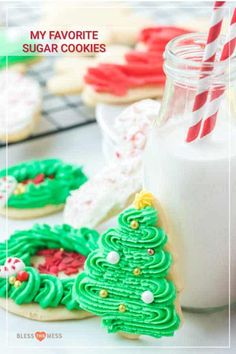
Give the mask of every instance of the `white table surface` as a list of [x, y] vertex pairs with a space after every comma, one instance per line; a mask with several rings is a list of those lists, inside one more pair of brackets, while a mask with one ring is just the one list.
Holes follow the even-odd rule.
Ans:
[[[164, 338], [159, 340], [147, 337], [143, 337], [137, 341], [125, 340], [114, 334], [108, 335], [105, 329], [100, 327], [99, 318], [92, 318], [80, 321], [75, 321], [48, 323], [41, 323], [17, 317], [11, 314], [7, 315], [5, 311], [0, 310], [0, 321], [1, 325], [0, 338], [1, 346], [5, 348], [4, 353], [17, 353], [23, 353], [42, 352], [41, 348], [45, 354], [54, 353], [94, 353], [98, 354], [107, 352], [112, 353], [133, 353], [138, 354], [143, 352], [156, 353], [161, 349], [165, 348], [167, 353], [181, 353], [186, 352], [195, 353], [199, 350], [203, 353], [236, 353], [236, 309], [231, 311], [231, 350], [227, 349], [229, 342], [228, 311], [223, 311], [212, 314], [200, 314], [184, 313], [185, 321], [182, 327], [173, 338]], [[97, 125], [92, 125], [38, 140], [9, 147], [8, 156], [9, 164], [14, 164], [24, 160], [35, 158], [56, 157], [61, 158], [69, 162], [80, 163], [85, 166], [85, 172], [90, 176], [98, 171], [104, 164], [101, 148], [101, 135]], [[31, 227], [35, 221], [10, 221], [6, 223], [4, 218], [0, 218], [0, 237], [2, 241], [16, 229], [25, 229]], [[63, 339], [49, 339], [39, 342], [34, 339], [16, 339], [17, 333], [33, 333], [37, 331], [45, 331], [49, 333], [62, 333]], [[35, 222], [60, 223], [62, 219], [62, 213], [38, 219]], [[5, 166], [5, 149], [0, 149], [0, 167]]]

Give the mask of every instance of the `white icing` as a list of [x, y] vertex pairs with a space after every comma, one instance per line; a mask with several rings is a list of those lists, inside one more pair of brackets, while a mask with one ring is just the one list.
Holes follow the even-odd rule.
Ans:
[[8, 176], [0, 178], [0, 208], [2, 208], [6, 206], [8, 200], [14, 191], [17, 185], [17, 180], [12, 176]]
[[125, 157], [123, 158], [138, 156], [142, 154], [144, 149], [146, 145], [148, 135], [150, 131], [150, 128], [155, 119], [157, 118], [160, 105], [159, 101], [148, 99], [137, 102], [131, 105], [126, 109], [119, 115], [117, 117], [115, 123], [115, 127], [116, 133], [118, 137], [118, 147], [117, 154], [120, 158]]
[[113, 264], [117, 264], [119, 262], [120, 258], [120, 257], [119, 253], [115, 251], [112, 251], [108, 253], [107, 258], [108, 263]]
[[115, 210], [119, 212], [124, 209], [130, 197], [141, 189], [142, 184], [141, 163], [140, 159], [132, 159], [123, 161], [118, 164], [113, 164], [104, 168], [102, 171], [83, 185], [77, 191], [72, 191], [67, 200], [64, 213], [64, 222], [78, 228], [82, 226], [93, 227], [97, 226], [111, 211]]
[[6, 278], [13, 275], [26, 268], [24, 263], [21, 259], [17, 258], [9, 257], [8, 259], [7, 257], [5, 264], [2, 266], [0, 266], [0, 278]]
[[40, 88], [37, 82], [30, 78], [13, 71], [4, 71], [0, 73], [0, 134], [4, 134], [8, 131], [9, 134], [17, 132], [25, 128], [30, 122], [33, 118], [35, 114], [39, 110], [41, 101]]
[[117, 117], [115, 124], [119, 138], [118, 141], [119, 146], [117, 150], [119, 159], [115, 163], [104, 168], [103, 171], [91, 179], [76, 191], [73, 191], [67, 200], [64, 215], [64, 221], [74, 227], [82, 227], [80, 226], [94, 227], [101, 223], [107, 215], [114, 211], [117, 213], [122, 211], [126, 207], [129, 199], [142, 188], [142, 157], [148, 134], [152, 123], [157, 116], [159, 108], [159, 102], [152, 100], [144, 100], [130, 106]]
[[152, 292], [150, 291], [144, 291], [141, 296], [142, 301], [147, 304], [149, 304], [153, 302], [154, 300], [154, 296]]

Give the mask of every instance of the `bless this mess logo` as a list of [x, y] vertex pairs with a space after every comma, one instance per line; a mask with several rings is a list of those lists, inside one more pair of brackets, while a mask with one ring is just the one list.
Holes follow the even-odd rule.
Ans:
[[43, 331], [37, 331], [33, 333], [17, 333], [16, 335], [17, 339], [34, 339], [40, 342], [41, 342], [46, 339], [62, 339], [62, 333], [50, 333]]

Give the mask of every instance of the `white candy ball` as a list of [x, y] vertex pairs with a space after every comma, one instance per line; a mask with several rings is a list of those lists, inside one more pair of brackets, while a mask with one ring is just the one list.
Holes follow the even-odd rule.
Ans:
[[112, 251], [108, 253], [107, 257], [107, 261], [112, 264], [117, 264], [119, 262], [120, 258], [120, 257], [119, 253], [115, 251]]
[[147, 304], [149, 304], [153, 302], [154, 300], [154, 296], [152, 292], [150, 291], [144, 291], [141, 296], [142, 301]]

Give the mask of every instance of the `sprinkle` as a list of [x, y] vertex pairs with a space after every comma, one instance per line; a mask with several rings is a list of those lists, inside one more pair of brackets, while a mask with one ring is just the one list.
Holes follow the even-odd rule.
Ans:
[[130, 227], [133, 229], [138, 229], [139, 228], [139, 224], [138, 221], [134, 220], [132, 220], [130, 224]]
[[16, 288], [20, 287], [22, 283], [20, 282], [22, 281], [16, 280], [14, 284], [15, 289]]
[[105, 298], [108, 296], [108, 291], [104, 289], [102, 289], [101, 291], [100, 289], [99, 295], [100, 297]]
[[140, 268], [136, 268], [133, 270], [133, 274], [136, 276], [139, 276], [141, 273], [141, 269]]
[[9, 279], [9, 283], [12, 285], [15, 283], [16, 279], [14, 276], [11, 276]]
[[156, 252], [152, 249], [148, 249], [147, 252], [149, 255], [154, 255], [155, 253]]
[[119, 307], [119, 312], [125, 312], [126, 310], [126, 306], [124, 304], [120, 304]]

